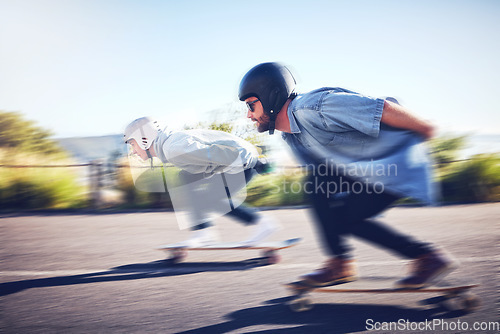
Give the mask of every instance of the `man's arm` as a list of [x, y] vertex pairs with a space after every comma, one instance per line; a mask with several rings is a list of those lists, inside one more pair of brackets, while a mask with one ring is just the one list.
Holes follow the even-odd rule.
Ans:
[[385, 100], [381, 121], [383, 123], [393, 127], [409, 130], [416, 132], [423, 136], [425, 139], [429, 139], [433, 137], [435, 129], [433, 125], [426, 121], [419, 118], [412, 114], [405, 108], [395, 103]]

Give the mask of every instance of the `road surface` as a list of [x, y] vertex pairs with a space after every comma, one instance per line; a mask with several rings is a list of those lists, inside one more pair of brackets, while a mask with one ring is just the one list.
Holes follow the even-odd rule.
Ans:
[[[287, 209], [263, 211], [281, 222], [283, 228], [273, 236], [273, 240], [301, 237], [305, 240], [298, 246], [281, 251], [283, 261], [276, 265], [261, 266], [250, 260], [259, 257], [259, 252], [254, 250], [191, 252], [185, 262], [174, 266], [164, 263], [166, 254], [154, 248], [163, 244], [177, 242], [187, 237], [188, 232], [179, 230], [173, 212], [155, 212], [108, 214], [0, 214], [1, 255], [0, 275], [0, 333], [135, 333], [369, 333], [397, 323], [402, 332], [432, 333], [447, 327], [421, 327], [432, 322], [446, 326], [454, 332], [497, 332], [499, 316], [500, 203], [428, 208], [392, 208], [380, 219], [403, 231], [443, 246], [463, 263], [451, 276], [481, 284], [475, 291], [482, 299], [481, 310], [468, 314], [422, 305], [422, 300], [434, 297], [421, 294], [312, 294], [315, 304], [314, 310], [299, 314], [291, 312], [287, 306], [288, 293], [281, 285], [318, 267], [325, 258], [308, 209]], [[389, 253], [358, 241], [353, 241], [360, 274], [364, 276], [404, 276], [406, 263]], [[251, 230], [223, 217], [217, 224], [222, 240], [233, 241], [244, 239]], [[483, 331], [472, 326], [482, 326]]]

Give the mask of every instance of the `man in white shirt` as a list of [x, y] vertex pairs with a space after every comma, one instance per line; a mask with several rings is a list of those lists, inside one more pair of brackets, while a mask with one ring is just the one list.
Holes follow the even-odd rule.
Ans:
[[[250, 237], [242, 243], [249, 246], [255, 245], [276, 230], [276, 224], [271, 218], [261, 215], [239, 203], [235, 202], [233, 194], [244, 187], [255, 175], [268, 172], [270, 167], [266, 160], [259, 157], [256, 147], [241, 138], [225, 132], [201, 129], [178, 131], [161, 131], [156, 121], [145, 116], [134, 121], [127, 126], [124, 133], [124, 141], [130, 145], [131, 153], [144, 161], [151, 160], [156, 157], [163, 163], [169, 163], [181, 170], [177, 176], [182, 186], [174, 189], [183, 189], [184, 197], [183, 202], [187, 204], [190, 213], [192, 236], [184, 242], [187, 247], [196, 247], [214, 244], [217, 240], [207, 211], [215, 211], [235, 218], [247, 225], [254, 225], [255, 229]], [[220, 189], [226, 189], [223, 197]], [[172, 198], [173, 187], [169, 189]]]

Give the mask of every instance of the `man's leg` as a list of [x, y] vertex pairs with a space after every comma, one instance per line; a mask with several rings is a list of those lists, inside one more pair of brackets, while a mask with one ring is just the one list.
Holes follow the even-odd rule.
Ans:
[[428, 244], [417, 240], [373, 219], [373, 217], [384, 211], [388, 207], [399, 198], [395, 195], [385, 192], [377, 194], [370, 190], [370, 192], [354, 193], [349, 194], [344, 200], [346, 215], [345, 221], [347, 225], [346, 227], [351, 235], [362, 238], [376, 245], [392, 251], [404, 257], [413, 259], [433, 251], [432, 247]]
[[[387, 192], [375, 192], [373, 188], [366, 183], [362, 183], [341, 175], [330, 175], [321, 176], [318, 170], [315, 174], [309, 179], [317, 191], [312, 192], [310, 197], [319, 226], [322, 230], [324, 239], [330, 254], [338, 258], [349, 258], [350, 248], [345, 239], [351, 235], [360, 237], [375, 244], [394, 251], [408, 258], [415, 258], [432, 250], [429, 245], [415, 240], [371, 219], [382, 212], [400, 197]], [[340, 190], [349, 192], [336, 193], [332, 190]], [[352, 186], [356, 181], [356, 187]]]
[[[182, 170], [179, 174], [182, 184], [186, 192], [186, 203], [188, 203], [192, 223], [191, 230], [201, 230], [213, 226], [213, 225], [207, 218], [211, 212], [223, 212], [229, 208], [233, 208], [227, 215], [237, 219], [246, 225], [251, 225], [256, 223], [258, 216], [255, 210], [250, 209], [243, 205], [234, 208], [234, 195], [245, 186], [254, 176], [253, 170], [246, 170], [240, 174], [224, 174], [208, 176], [203, 174], [192, 174]], [[222, 196], [221, 186], [226, 187], [224, 194]], [[206, 200], [211, 196], [210, 201]], [[206, 203], [212, 203], [208, 206]]]
[[330, 257], [325, 266], [311, 273], [301, 276], [302, 280], [309, 284], [316, 286], [323, 286], [348, 282], [356, 279], [356, 270], [354, 263], [349, 254], [351, 249], [348, 245], [345, 239], [349, 233], [348, 227], [346, 223], [347, 213], [343, 199], [346, 194], [340, 193], [340, 183], [341, 179], [335, 175], [322, 175], [318, 169], [309, 175], [308, 186], [305, 190], [309, 197], [310, 202], [313, 208], [313, 214], [322, 238]]
[[[226, 214], [229, 216], [238, 220], [246, 225], [253, 225], [257, 222], [259, 217], [255, 210], [251, 209], [247, 207], [243, 204], [241, 204]], [[239, 174], [231, 175], [226, 174], [226, 178], [231, 184], [231, 188], [233, 192], [237, 192], [245, 187], [257, 173], [252, 169], [244, 170], [243, 175]]]
[[216, 243], [218, 238], [217, 235], [212, 227], [213, 225], [208, 216], [208, 212], [203, 207], [198, 205], [198, 201], [202, 200], [195, 184], [197, 182], [204, 179], [203, 174], [192, 174], [185, 171], [180, 171], [179, 176], [184, 192], [185, 197], [183, 200], [186, 207], [180, 208], [182, 210], [186, 210], [188, 211], [191, 223], [189, 228], [191, 232], [189, 239], [182, 242], [188, 247], [195, 247], [204, 246]]
[[322, 177], [315, 175], [311, 175], [308, 179], [308, 184], [312, 185], [307, 192], [308, 197], [313, 209], [312, 214], [315, 219], [316, 225], [319, 230], [327, 252], [332, 256], [340, 258], [350, 258], [349, 254], [350, 248], [345, 240], [345, 235], [347, 231], [344, 224], [341, 223], [342, 217], [342, 212], [339, 207], [342, 204], [338, 198], [340, 194], [327, 194], [325, 186], [329, 182], [333, 182], [332, 178]]
[[[259, 214], [256, 210], [246, 207], [243, 203], [228, 213], [227, 215], [232, 217], [247, 225], [251, 225], [255, 226], [252, 232], [248, 238], [241, 243], [250, 246], [257, 244], [277, 230], [276, 222], [272, 218]], [[240, 185], [239, 190], [246, 186], [256, 174], [257, 176], [257, 171], [253, 169], [246, 169], [244, 172], [245, 183]]]
[[[371, 189], [366, 187], [360, 191], [351, 192], [343, 196], [336, 196], [336, 201], [331, 205], [329, 214], [333, 216], [328, 223], [326, 215], [321, 222], [322, 227], [327, 233], [328, 240], [332, 253], [335, 257], [328, 262], [326, 267], [314, 273], [302, 277], [314, 285], [325, 285], [352, 280], [353, 273], [344, 253], [349, 250], [341, 244], [343, 238], [348, 234], [359, 237], [409, 258], [416, 259], [415, 269], [410, 276], [398, 282], [398, 287], [417, 288], [426, 284], [434, 278], [454, 268], [454, 263], [444, 257], [432, 248], [429, 244], [418, 241], [406, 235], [400, 233], [370, 218], [382, 212], [399, 197], [386, 192], [378, 194]], [[331, 182], [344, 181], [337, 177], [332, 177]]]
[[[221, 200], [220, 205], [217, 205], [216, 208], [227, 208], [229, 203], [231, 210], [225, 214], [227, 216], [233, 218], [247, 226], [251, 225], [255, 226], [250, 236], [245, 240], [242, 243], [249, 245], [253, 245], [259, 242], [268, 236], [276, 230], [276, 224], [273, 219], [258, 213], [256, 210], [248, 207], [243, 204], [234, 207], [234, 201], [236, 193], [245, 187], [257, 173], [254, 169], [247, 169], [238, 174], [230, 174], [224, 173], [224, 185], [226, 188], [227, 197]], [[211, 182], [205, 192], [209, 196], [210, 194], [217, 193], [217, 189], [220, 188], [220, 183]]]

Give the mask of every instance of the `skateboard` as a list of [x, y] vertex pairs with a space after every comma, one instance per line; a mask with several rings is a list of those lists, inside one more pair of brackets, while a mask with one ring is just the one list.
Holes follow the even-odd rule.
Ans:
[[178, 263], [185, 259], [188, 251], [202, 250], [205, 251], [209, 250], [213, 251], [220, 250], [261, 250], [263, 258], [260, 260], [264, 264], [274, 264], [280, 262], [280, 257], [277, 251], [283, 249], [285, 249], [296, 245], [303, 239], [299, 238], [295, 238], [282, 241], [263, 242], [253, 246], [245, 246], [244, 244], [235, 242], [231, 243], [219, 243], [207, 246], [197, 247], [192, 248], [183, 246], [179, 243], [166, 245], [159, 247], [158, 249], [166, 251], [170, 253], [170, 257], [168, 260], [173, 263]]
[[355, 281], [322, 287], [311, 286], [302, 281], [293, 282], [284, 285], [292, 292], [292, 299], [288, 304], [292, 311], [297, 312], [307, 311], [313, 308], [313, 304], [308, 294], [312, 292], [337, 293], [372, 293], [376, 294], [389, 293], [433, 293], [439, 295], [439, 305], [447, 309], [460, 310], [468, 313], [473, 311], [479, 307], [480, 301], [479, 297], [470, 292], [471, 289], [478, 286], [477, 284], [465, 284], [462, 282], [449, 282], [443, 281], [431, 286], [417, 289], [399, 288], [395, 288], [394, 283], [399, 279], [394, 277], [366, 277]]

